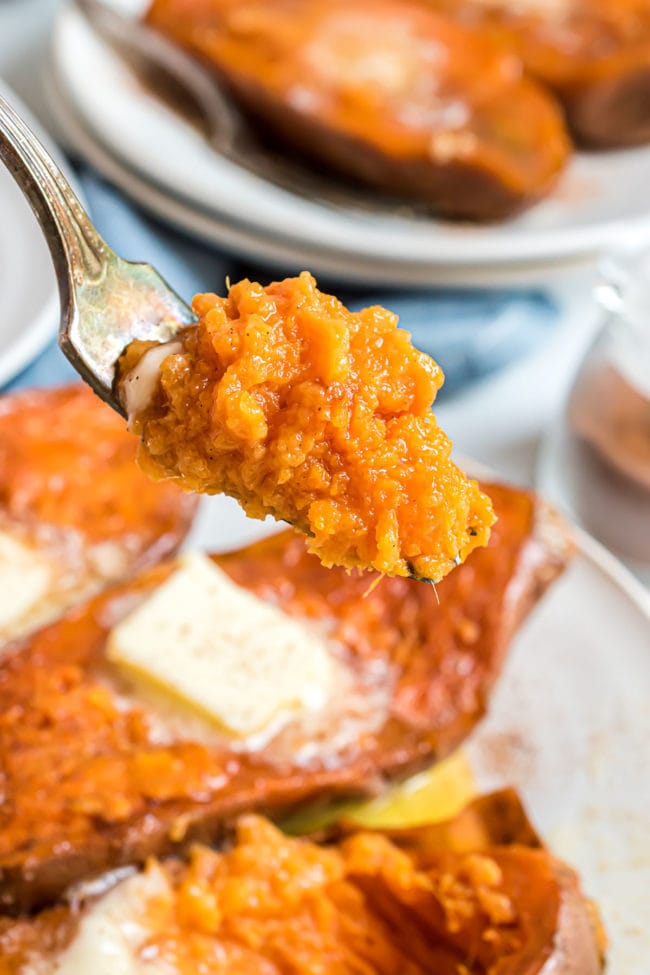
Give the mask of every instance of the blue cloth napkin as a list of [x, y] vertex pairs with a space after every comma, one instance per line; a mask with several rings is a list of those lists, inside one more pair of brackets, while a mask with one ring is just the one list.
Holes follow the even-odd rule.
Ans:
[[[553, 298], [544, 291], [513, 289], [403, 291], [394, 289], [354, 288], [321, 278], [318, 285], [337, 294], [353, 309], [380, 303], [398, 313], [402, 326], [411, 331], [415, 345], [433, 356], [443, 368], [446, 378], [443, 394], [448, 394], [529, 354], [549, 337], [560, 320], [561, 310]], [[145, 215], [116, 190], [88, 169], [81, 168], [79, 177], [90, 213], [99, 231], [117, 252], [130, 260], [145, 260], [153, 264], [180, 294], [188, 298], [201, 291], [220, 291], [227, 275], [233, 280], [248, 276], [268, 283], [275, 275], [273, 271], [248, 263], [204, 244], [198, 243]], [[72, 378], [75, 374], [53, 341], [46, 349], [9, 387], [54, 385]]]

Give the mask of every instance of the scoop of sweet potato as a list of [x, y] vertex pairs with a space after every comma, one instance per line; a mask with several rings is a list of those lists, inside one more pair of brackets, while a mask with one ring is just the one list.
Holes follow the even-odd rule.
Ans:
[[[10, 912], [49, 902], [71, 883], [104, 870], [184, 847], [194, 839], [214, 841], [237, 813], [252, 809], [272, 810], [278, 814], [312, 799], [373, 793], [389, 778], [403, 776], [447, 754], [469, 733], [484, 712], [513, 632], [563, 566], [570, 546], [555, 517], [529, 492], [486, 484], [499, 518], [488, 547], [476, 551], [435, 590], [430, 586], [400, 578], [384, 580], [368, 593], [369, 577], [324, 568], [295, 533], [285, 533], [216, 560], [235, 581], [293, 614], [324, 625], [341, 664], [351, 676], [369, 674], [382, 711], [372, 711], [372, 723], [342, 742], [340, 729], [350, 726], [341, 689], [331, 707], [339, 709], [313, 740], [300, 724], [268, 741], [263, 749], [235, 750], [221, 738], [207, 740], [167, 729], [161, 740], [159, 724], [137, 696], [126, 708], [123, 688], [104, 656], [108, 630], [174, 569], [167, 562], [131, 582], [114, 588], [13, 648], [0, 663], [0, 754], [2, 758], [2, 793], [0, 797], [0, 902]], [[297, 757], [306, 743], [314, 746], [305, 759]]]
[[[507, 791], [480, 799], [453, 822], [421, 828], [405, 842], [399, 833], [357, 831], [327, 846], [284, 836], [265, 819], [250, 815], [239, 819], [232, 848], [223, 853], [196, 846], [188, 863], [149, 864], [143, 877], [129, 877], [104, 896], [109, 919], [100, 942], [86, 947], [107, 957], [111, 910], [137, 886], [137, 897], [131, 894], [130, 931], [113, 933], [128, 942], [134, 958], [147, 957], [152, 972], [186, 975], [199, 969], [207, 975], [235, 972], [241, 975], [306, 975], [323, 970], [340, 975], [528, 975], [553, 971], [554, 975], [597, 975], [601, 968], [603, 939], [597, 915], [582, 893], [576, 874], [539, 846], [514, 793]], [[77, 892], [74, 907], [53, 910], [25, 922], [0, 921], [0, 974], [17, 975], [26, 959], [43, 975], [53, 973], [68, 960], [86, 916], [102, 906], [102, 898]], [[509, 820], [521, 819], [520, 836], [499, 836], [498, 816], [504, 813]], [[473, 820], [480, 828], [465, 831]]]
[[415, 348], [394, 314], [378, 305], [353, 313], [335, 297], [320, 291], [312, 275], [307, 272], [264, 287], [247, 279], [229, 287], [227, 296], [199, 295], [192, 301], [198, 322], [184, 329], [160, 365], [158, 388], [145, 404], [137, 404], [137, 388], [151, 350], [147, 343], [130, 343], [120, 362], [120, 391], [132, 428], [141, 438], [137, 461], [153, 479], [170, 478], [190, 491], [233, 496], [250, 517], [274, 519], [293, 525], [309, 537], [308, 548], [327, 566], [373, 569], [390, 576], [424, 578], [437, 583], [476, 548], [486, 544], [494, 517], [490, 501], [451, 459], [451, 442], [438, 424], [431, 408], [444, 377], [437, 363]]
[[258, 127], [304, 155], [388, 193], [421, 200], [447, 216], [482, 220], [501, 219], [547, 194], [568, 159], [569, 147], [561, 116], [553, 100], [533, 82], [522, 78], [519, 61], [486, 38], [423, 6], [402, 0], [154, 0], [147, 15], [148, 23], [205, 60]]

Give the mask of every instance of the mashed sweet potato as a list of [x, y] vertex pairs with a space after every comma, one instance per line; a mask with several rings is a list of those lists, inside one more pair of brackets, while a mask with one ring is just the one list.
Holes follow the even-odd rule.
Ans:
[[160, 379], [150, 398], [133, 410], [134, 393], [149, 345], [132, 343], [122, 361], [122, 393], [134, 429], [141, 437], [140, 464], [154, 478], [173, 478], [189, 490], [235, 496], [250, 517], [270, 515], [293, 524], [310, 536], [310, 549], [327, 565], [372, 568], [388, 575], [412, 575], [438, 581], [476, 547], [487, 543], [494, 516], [489, 498], [450, 460], [451, 444], [430, 409], [444, 378], [438, 364], [412, 346], [409, 333], [397, 327], [397, 316], [378, 306], [351, 313], [336, 298], [320, 293], [309, 273], [265, 287], [247, 280], [233, 286], [225, 299], [209, 293], [194, 300], [198, 323], [186, 329], [160, 367]]
[[[190, 972], [199, 960], [215, 952], [215, 941], [223, 953], [223, 967], [207, 968], [214, 972], [333, 973], [362, 975], [436, 972], [455, 975], [469, 959], [484, 934], [483, 956], [515, 953], [521, 941], [521, 921], [516, 906], [504, 887], [504, 872], [497, 859], [478, 854], [440, 856], [425, 867], [381, 835], [361, 832], [344, 841], [340, 847], [321, 848], [305, 840], [288, 839], [267, 821], [248, 816], [239, 822], [236, 847], [226, 855], [198, 848], [176, 892], [175, 925], [160, 924], [155, 943], [159, 956], [170, 961], [172, 971]], [[552, 925], [556, 912], [557, 891], [546, 855], [526, 850], [532, 870], [528, 880], [538, 880], [540, 889], [551, 899], [538, 923]], [[417, 937], [406, 936], [409, 927], [421, 928]]]

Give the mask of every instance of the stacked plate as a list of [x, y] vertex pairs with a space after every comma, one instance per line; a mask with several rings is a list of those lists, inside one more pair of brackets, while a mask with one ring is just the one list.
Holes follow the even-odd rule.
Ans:
[[[317, 202], [272, 184], [219, 155], [199, 133], [142, 84], [117, 53], [101, 40], [73, 6], [62, 8], [53, 35], [50, 87], [53, 114], [70, 146], [145, 208], [193, 235], [279, 267], [311, 266], [319, 274], [332, 274], [341, 279], [401, 284], [525, 284], [546, 279], [564, 269], [587, 264], [626, 235], [650, 236], [650, 200], [646, 191], [650, 160], [650, 147], [612, 153], [577, 154], [553, 195], [521, 217], [498, 225], [482, 226], [451, 224], [407, 211], [337, 206]], [[133, 17], [141, 15], [143, 0], [106, 0]]]
[[[59, 311], [59, 304], [55, 277], [48, 249], [38, 224], [20, 190], [7, 170], [0, 163], [0, 304], [0, 386], [4, 385], [23, 370], [55, 335]], [[43, 139], [42, 132], [12, 91], [0, 83], [0, 94], [18, 108]]]

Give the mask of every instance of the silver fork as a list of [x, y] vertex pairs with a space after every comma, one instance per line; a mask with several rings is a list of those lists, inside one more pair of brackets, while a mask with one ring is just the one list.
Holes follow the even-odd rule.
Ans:
[[129, 262], [119, 257], [100, 236], [60, 169], [29, 127], [0, 94], [0, 159], [6, 165], [27, 198], [43, 230], [55, 267], [61, 302], [59, 345], [76, 370], [98, 395], [123, 416], [124, 411], [115, 393], [115, 365], [123, 349], [135, 338], [161, 342], [170, 340], [183, 325], [195, 321], [192, 311], [150, 264]]

